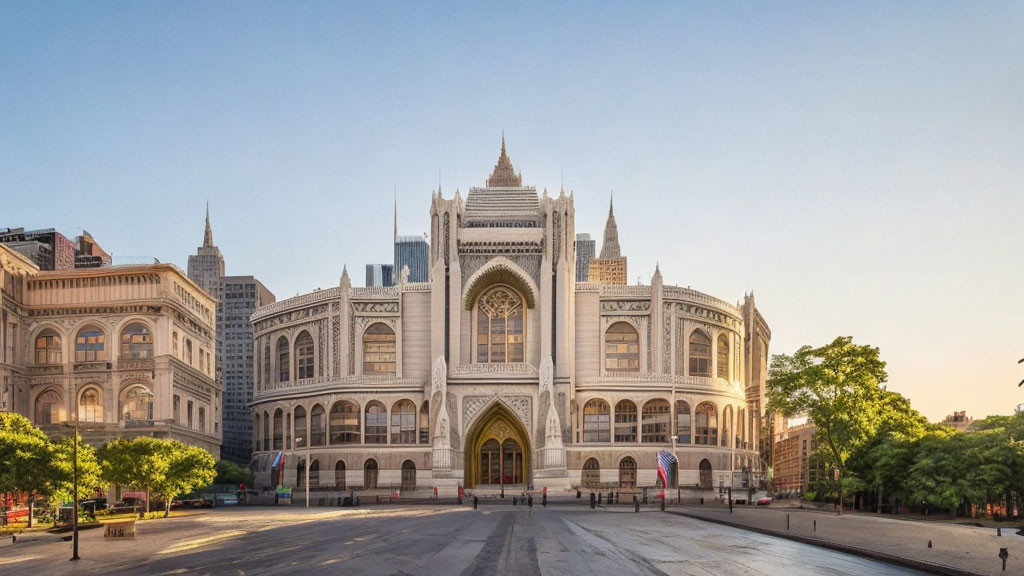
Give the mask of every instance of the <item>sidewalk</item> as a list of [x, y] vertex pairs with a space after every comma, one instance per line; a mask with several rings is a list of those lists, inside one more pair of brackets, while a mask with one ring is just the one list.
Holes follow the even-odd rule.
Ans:
[[[920, 522], [855, 514], [839, 516], [828, 513], [790, 508], [775, 509], [765, 508], [735, 507], [733, 514], [725, 507], [683, 507], [668, 510], [672, 513], [782, 537], [940, 574], [961, 575], [991, 575], [1024, 574], [1024, 537], [1016, 535], [1016, 528], [1004, 527], [1002, 537], [997, 536], [996, 528], [982, 528], [930, 521]], [[1002, 563], [998, 556], [1000, 548], [1008, 548], [1007, 570], [1002, 572]], [[930, 540], [933, 548], [927, 548]]]

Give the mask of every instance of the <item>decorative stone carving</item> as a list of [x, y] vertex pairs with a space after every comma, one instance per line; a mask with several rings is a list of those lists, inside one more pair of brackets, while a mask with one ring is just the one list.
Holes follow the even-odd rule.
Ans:
[[601, 301], [601, 312], [626, 312], [649, 313], [651, 305], [650, 301]]
[[474, 417], [486, 407], [497, 401], [504, 403], [512, 412], [518, 416], [527, 430], [531, 430], [531, 396], [506, 396], [496, 393], [490, 396], [468, 396], [463, 398], [463, 425], [468, 428], [473, 421]]

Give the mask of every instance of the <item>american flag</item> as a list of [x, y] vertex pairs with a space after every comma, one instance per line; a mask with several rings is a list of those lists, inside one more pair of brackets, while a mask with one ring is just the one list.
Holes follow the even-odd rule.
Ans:
[[673, 478], [671, 476], [673, 469], [673, 464], [677, 463], [676, 457], [670, 452], [662, 450], [658, 452], [658, 474], [661, 479], [663, 489], [672, 485]]

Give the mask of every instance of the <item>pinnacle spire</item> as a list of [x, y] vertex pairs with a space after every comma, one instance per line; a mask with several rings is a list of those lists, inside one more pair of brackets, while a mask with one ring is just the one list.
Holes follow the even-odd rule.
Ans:
[[522, 180], [521, 175], [516, 173], [514, 168], [507, 154], [504, 132], [502, 133], [501, 149], [498, 161], [486, 183], [487, 187], [518, 187], [522, 186]]
[[212, 231], [210, 222], [209, 209], [209, 203], [207, 200], [206, 205], [206, 215], [204, 236], [203, 247], [208, 248], [214, 248]]
[[613, 211], [613, 200], [610, 200], [609, 213], [604, 232], [604, 237], [600, 257], [601, 259], [616, 258], [621, 257], [621, 251], [618, 240], [617, 227]]

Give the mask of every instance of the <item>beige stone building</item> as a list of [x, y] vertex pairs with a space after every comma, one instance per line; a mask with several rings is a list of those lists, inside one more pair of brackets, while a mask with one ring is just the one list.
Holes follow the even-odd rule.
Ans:
[[219, 458], [221, 431], [221, 390], [214, 377], [215, 339], [215, 301], [172, 264], [120, 266], [58, 271], [40, 271], [36, 265], [21, 255], [0, 244], [0, 409], [23, 414], [54, 437], [70, 431], [64, 424], [78, 419], [85, 439], [95, 445], [114, 438], [144, 435], [176, 439], [205, 448]]
[[256, 485], [304, 485], [305, 457], [310, 456], [311, 489], [467, 487], [481, 489], [502, 486], [636, 488], [656, 485], [658, 452], [675, 453], [678, 463], [671, 484], [694, 489], [739, 486], [762, 477], [758, 446], [770, 332], [749, 296], [738, 305], [686, 288], [665, 285], [657, 269], [649, 286], [575, 282], [574, 196], [524, 186], [502, 145], [501, 155], [485, 186], [446, 198], [438, 191], [430, 198], [430, 281], [413, 284], [402, 274], [396, 287], [353, 288], [345, 271], [339, 285], [261, 307], [253, 315], [256, 365], [253, 413]]
[[621, 255], [621, 250], [618, 239], [618, 232], [613, 209], [613, 204], [610, 200], [609, 213], [605, 228], [602, 248], [599, 258], [591, 259], [589, 265], [589, 282], [600, 284], [627, 285], [628, 279], [627, 258]]

